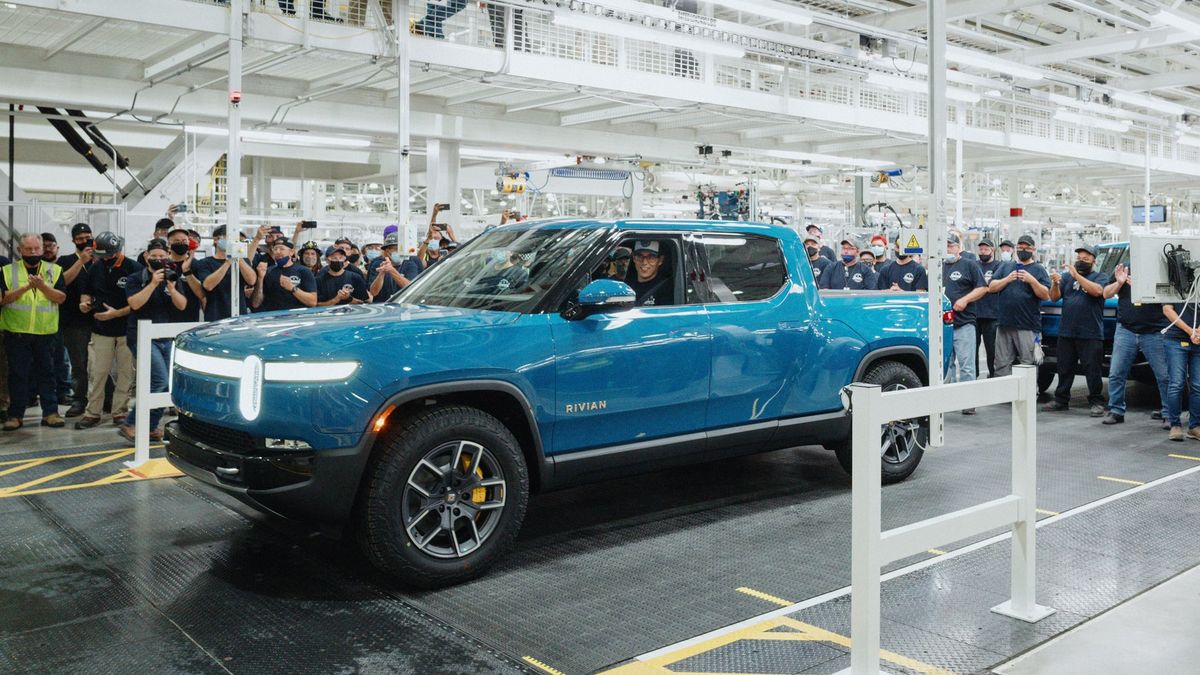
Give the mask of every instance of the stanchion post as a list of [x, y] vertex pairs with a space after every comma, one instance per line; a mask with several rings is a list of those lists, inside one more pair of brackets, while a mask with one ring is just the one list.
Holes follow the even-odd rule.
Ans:
[[1012, 494], [1020, 498], [1019, 516], [1012, 529], [1011, 574], [1011, 600], [992, 608], [994, 612], [1031, 623], [1036, 622], [1054, 613], [1054, 609], [1036, 604], [1036, 498], [1037, 494], [1036, 437], [1036, 382], [1037, 366], [1020, 365], [1013, 368], [1013, 374], [1020, 378], [1019, 397], [1013, 404], [1011, 429], [1012, 439]]
[[849, 386], [852, 417], [852, 510], [851, 611], [852, 641], [850, 674], [855, 675], [879, 675], [881, 606], [881, 510], [881, 428], [884, 421], [877, 418], [882, 410], [882, 388], [877, 385], [856, 383]]
[[149, 460], [149, 430], [148, 425], [150, 412], [149, 401], [145, 399], [150, 390], [150, 380], [151, 348], [152, 340], [151, 331], [152, 321], [140, 319], [137, 323], [137, 340], [135, 398], [135, 455], [129, 466], [139, 466]]

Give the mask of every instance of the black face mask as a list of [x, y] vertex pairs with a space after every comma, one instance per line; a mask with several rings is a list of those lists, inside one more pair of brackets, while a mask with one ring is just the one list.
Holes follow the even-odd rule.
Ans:
[[1028, 262], [1033, 259], [1033, 252], [1025, 250], [1019, 250], [1016, 254], [1017, 258], [1023, 263]]
[[165, 261], [161, 259], [148, 259], [147, 264], [151, 269], [157, 271], [165, 268]]
[[188, 243], [184, 242], [178, 242], [170, 244], [170, 248], [171, 252], [177, 255], [185, 255], [190, 251]]
[[815, 247], [806, 247], [806, 252], [810, 258], [816, 258], [819, 254], [819, 249]]
[[979, 257], [980, 262], [985, 263], [987, 263], [991, 261], [993, 256], [991, 255], [986, 255], [980, 254]]
[[898, 253], [897, 256], [897, 260], [907, 260], [910, 256], [906, 254], [902, 254]]
[[94, 246], [94, 239], [90, 238], [81, 244], [76, 244], [76, 249], [80, 251]]
[[328, 262], [329, 269], [334, 272], [338, 272], [342, 271], [345, 265], [345, 261], [339, 260], [332, 260]]
[[33, 255], [34, 256], [27, 255], [23, 255], [22, 259], [27, 267], [31, 268], [35, 268], [39, 265], [42, 260], [41, 256]]
[[348, 256], [348, 262], [353, 265], [358, 263], [360, 259], [360, 254], [355, 253]]
[[1085, 276], [1091, 273], [1093, 266], [1092, 264], [1081, 261], [1077, 261], [1075, 264], [1075, 268], [1080, 274]]

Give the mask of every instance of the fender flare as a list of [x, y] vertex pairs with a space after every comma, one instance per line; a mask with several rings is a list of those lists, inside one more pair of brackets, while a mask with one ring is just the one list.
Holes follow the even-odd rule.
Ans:
[[[924, 351], [919, 347], [911, 345], [900, 345], [881, 348], [870, 351], [862, 358], [856, 371], [852, 382], [860, 382], [868, 370], [874, 363], [892, 356], [909, 356], [918, 358], [927, 371], [928, 365], [928, 360]], [[924, 378], [922, 373], [918, 371], [918, 376]]]

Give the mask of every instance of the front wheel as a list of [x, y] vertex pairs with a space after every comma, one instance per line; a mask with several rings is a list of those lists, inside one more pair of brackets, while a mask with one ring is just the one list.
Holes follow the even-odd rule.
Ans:
[[414, 587], [431, 588], [458, 583], [480, 575], [513, 545], [524, 517], [529, 491], [528, 473], [519, 444], [509, 429], [495, 418], [475, 408], [446, 405], [409, 417], [379, 441], [369, 469], [360, 515], [360, 537], [366, 555], [374, 565]]
[[[883, 427], [881, 442], [882, 484], [890, 484], [902, 481], [914, 472], [922, 459], [923, 451], [929, 440], [929, 426], [928, 417], [891, 422]], [[917, 374], [906, 365], [893, 361], [886, 361], [872, 366], [861, 382], [871, 384], [878, 384], [885, 392], [922, 387], [923, 383]], [[852, 473], [852, 438], [848, 437], [833, 447], [840, 464], [847, 473]]]

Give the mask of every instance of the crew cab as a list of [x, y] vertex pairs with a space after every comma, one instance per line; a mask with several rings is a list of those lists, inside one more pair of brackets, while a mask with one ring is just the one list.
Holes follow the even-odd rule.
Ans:
[[[818, 291], [800, 239], [791, 229], [763, 224], [633, 220], [549, 220], [498, 227], [474, 239], [385, 303], [285, 311], [215, 322], [180, 334], [174, 344], [171, 390], [180, 417], [166, 427], [167, 458], [180, 470], [272, 514], [352, 528], [372, 563], [412, 585], [429, 587], [458, 582], [481, 573], [511, 546], [521, 525], [529, 494], [633, 472], [803, 445], [824, 444], [850, 470], [849, 419], [840, 391], [857, 380], [895, 389], [923, 386], [927, 371], [927, 294], [883, 291]], [[882, 432], [884, 482], [902, 481], [917, 468], [928, 432], [924, 420], [896, 421]], [[657, 249], [661, 263], [652, 283], [669, 289], [654, 306], [637, 303], [635, 268], [621, 268], [617, 248]]]

